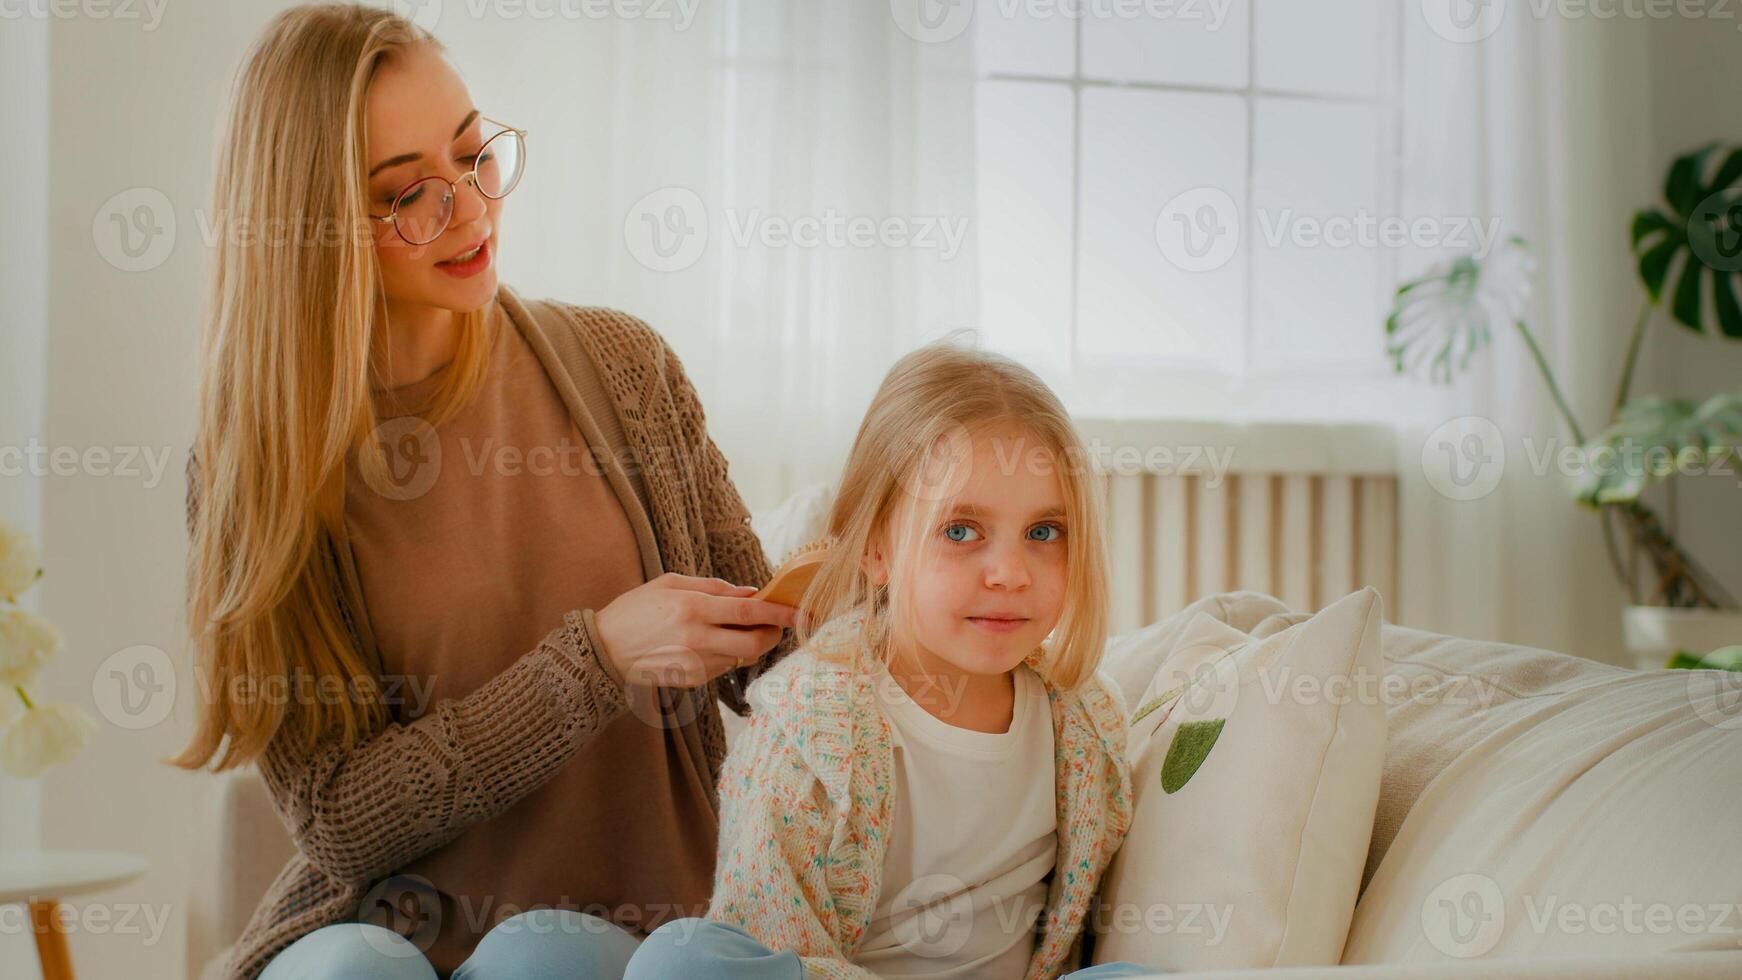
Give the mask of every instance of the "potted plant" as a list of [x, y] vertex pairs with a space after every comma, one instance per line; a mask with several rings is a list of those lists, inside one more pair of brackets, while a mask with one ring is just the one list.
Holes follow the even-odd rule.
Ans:
[[[1589, 440], [1571, 411], [1523, 315], [1535, 268], [1526, 243], [1514, 237], [1486, 257], [1461, 256], [1400, 287], [1386, 325], [1389, 354], [1398, 373], [1425, 373], [1435, 383], [1446, 383], [1491, 341], [1490, 326], [1511, 323], [1536, 366], [1571, 437], [1582, 447], [1583, 466], [1572, 490], [1577, 501], [1597, 514], [1609, 561], [1630, 603], [1624, 613], [1625, 642], [1642, 667], [1728, 664], [1736, 658], [1703, 661], [1707, 653], [1742, 642], [1742, 615], [1733, 596], [1679, 544], [1674, 478], [1696, 472], [1742, 472], [1742, 390], [1718, 393], [1702, 399], [1632, 395], [1633, 375], [1648, 327], [1662, 313], [1683, 329], [1742, 342], [1742, 147], [1713, 143], [1676, 158], [1664, 179], [1664, 202], [1635, 212], [1630, 235], [1643, 295], [1606, 427]], [[1668, 519], [1643, 499], [1648, 488], [1663, 485]]]

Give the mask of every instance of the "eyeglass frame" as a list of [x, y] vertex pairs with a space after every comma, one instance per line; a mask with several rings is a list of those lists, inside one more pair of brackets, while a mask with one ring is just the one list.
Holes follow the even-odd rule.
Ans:
[[[448, 184], [450, 197], [456, 198], [461, 184], [469, 179], [472, 185], [481, 195], [490, 200], [503, 200], [514, 188], [498, 196], [493, 196], [483, 191], [478, 181], [478, 164], [475, 159], [472, 168], [453, 180], [433, 174], [417, 178], [407, 183], [396, 193], [388, 215], [382, 216], [367, 214], [367, 218], [385, 224], [393, 224], [395, 232], [404, 243], [415, 247], [431, 244], [443, 234], [452, 223], [452, 207], [444, 226], [425, 242], [412, 242], [397, 225], [397, 211], [400, 203], [406, 193], [423, 182], [433, 179]], [[481, 146], [479, 156], [495, 140], [511, 132], [517, 134], [524, 147], [528, 131], [502, 122], [493, 118], [479, 115], [480, 121], [502, 127], [501, 131], [491, 135]], [[524, 173], [524, 159], [521, 166]], [[514, 186], [518, 187], [519, 177]]]

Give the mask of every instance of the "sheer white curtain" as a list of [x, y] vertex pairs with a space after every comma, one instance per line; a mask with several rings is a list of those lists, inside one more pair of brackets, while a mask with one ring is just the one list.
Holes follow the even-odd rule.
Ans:
[[[901, 31], [888, 3], [865, 0], [723, 0], [665, 6], [666, 16], [554, 17], [534, 24], [486, 6], [447, 4], [436, 26], [485, 110], [530, 130], [530, 172], [509, 206], [503, 260], [506, 281], [528, 293], [617, 306], [643, 316], [673, 343], [701, 388], [711, 425], [751, 506], [768, 508], [796, 488], [835, 476], [874, 385], [901, 351], [954, 328], [978, 326], [974, 26], [929, 44]], [[1425, 628], [1571, 648], [1595, 608], [1613, 610], [1599, 539], [1555, 472], [1532, 473], [1536, 456], [1566, 437], [1516, 336], [1497, 331], [1494, 349], [1451, 389], [1420, 386], [1398, 418], [1402, 486], [1401, 605], [1390, 618]], [[1568, 319], [1568, 219], [1561, 24], [1515, 8], [1493, 34], [1474, 44], [1444, 27], [1468, 0], [1432, 0], [1404, 5], [1400, 214], [1448, 221], [1500, 218], [1502, 233], [1528, 238], [1539, 261], [1529, 318], [1576, 407], [1600, 417], [1610, 381], [1585, 337], [1573, 358]], [[1446, 421], [1475, 416], [1497, 426], [1507, 469], [1497, 489], [1470, 501], [1450, 498], [1425, 475], [1423, 450], [1444, 455]], [[1406, 251], [1396, 265], [1401, 278], [1414, 277], [1447, 255]]]
[[669, 16], [553, 17], [536, 27], [497, 15], [469, 20], [450, 3], [436, 27], [486, 111], [529, 129], [529, 171], [504, 220], [503, 280], [525, 292], [623, 308], [646, 319], [674, 345], [701, 390], [711, 428], [752, 508], [769, 506], [797, 487], [836, 476], [865, 405], [892, 360], [917, 342], [975, 323], [972, 31], [939, 43], [919, 43], [899, 29], [888, 3], [859, 0], [726, 0], [666, 6]]
[[[1450, 389], [1424, 390], [1414, 412], [1400, 422], [1402, 608], [1388, 611], [1392, 620], [1439, 631], [1578, 651], [1602, 609], [1613, 615], [1614, 598], [1593, 516], [1572, 504], [1566, 477], [1542, 459], [1570, 439], [1524, 346], [1510, 324], [1495, 324], [1492, 345]], [[1576, 154], [1567, 137], [1568, 100], [1562, 22], [1517, 9], [1495, 22], [1477, 22], [1461, 32], [1449, 11], [1473, 9], [1463, 0], [1430, 0], [1405, 28], [1402, 211], [1407, 216], [1499, 218], [1502, 235], [1526, 238], [1536, 259], [1533, 296], [1524, 314], [1576, 412], [1591, 421], [1606, 413], [1605, 336], [1626, 324], [1572, 324], [1568, 294], [1580, 245], [1570, 239], [1567, 175]], [[1485, 493], [1479, 480], [1446, 493], [1447, 482], [1429, 475], [1453, 465], [1468, 480], [1478, 463], [1499, 480]], [[1400, 261], [1401, 276], [1411, 278], [1446, 256], [1415, 253]], [[1490, 4], [1487, 16], [1506, 8]]]

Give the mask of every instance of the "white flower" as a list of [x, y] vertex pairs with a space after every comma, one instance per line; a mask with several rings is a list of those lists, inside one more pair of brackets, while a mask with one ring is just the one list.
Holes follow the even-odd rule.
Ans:
[[37, 579], [41, 557], [30, 537], [20, 528], [8, 522], [0, 521], [0, 599], [11, 599], [27, 590]]
[[21, 716], [26, 707], [16, 687], [0, 687], [0, 732]]
[[58, 628], [42, 617], [20, 609], [0, 610], [0, 686], [8, 687], [26, 685], [32, 682], [38, 672], [62, 647], [64, 640]]
[[97, 724], [80, 709], [66, 702], [50, 702], [35, 705], [12, 724], [0, 745], [0, 765], [12, 776], [23, 779], [35, 778], [48, 768], [68, 761], [80, 751], [96, 731]]

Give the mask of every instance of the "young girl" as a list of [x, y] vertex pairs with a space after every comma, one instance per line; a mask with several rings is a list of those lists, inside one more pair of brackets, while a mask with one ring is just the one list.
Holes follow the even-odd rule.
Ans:
[[[1094, 675], [1104, 641], [1106, 577], [1097, 489], [1086, 453], [1060, 402], [1034, 374], [1003, 357], [936, 344], [904, 357], [884, 380], [859, 430], [830, 516], [827, 557], [805, 596], [802, 647], [752, 689], [752, 721], [727, 758], [720, 785], [723, 813], [719, 859], [708, 920], [680, 920], [658, 929], [632, 958], [627, 977], [902, 977], [1052, 978], [1073, 968], [1089, 902], [1129, 823], [1131, 801], [1121, 709]], [[1138, 976], [1152, 971], [1111, 963], [1072, 976]]]

